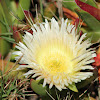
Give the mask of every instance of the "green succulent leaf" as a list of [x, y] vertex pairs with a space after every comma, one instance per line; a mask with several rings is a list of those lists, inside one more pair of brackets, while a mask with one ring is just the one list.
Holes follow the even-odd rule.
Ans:
[[[9, 52], [10, 48], [10, 43], [5, 40], [6, 39], [1, 38], [3, 35], [7, 33], [10, 32], [11, 28], [9, 27], [12, 23], [11, 19], [10, 15], [11, 16], [9, 13], [8, 6], [7, 8], [6, 1], [5, 0], [1, 0], [0, 3], [0, 53], [3, 57], [4, 56]], [[9, 34], [7, 34], [7, 35], [8, 35]], [[10, 37], [10, 34], [9, 35]]]
[[88, 26], [88, 27], [94, 31], [96, 31], [96, 32], [100, 31], [100, 22], [98, 20], [88, 13], [82, 10], [77, 9], [75, 10], [76, 12], [82, 19]]
[[30, 84], [33, 91], [34, 91], [38, 94], [42, 96], [46, 96], [47, 95], [46, 90], [46, 85], [44, 88], [42, 84], [39, 83], [41, 82], [33, 79], [31, 79]]
[[78, 7], [74, 1], [75, 0], [63, 0], [63, 2], [62, 3], [64, 7], [69, 9], [73, 11], [74, 11], [74, 9], [78, 8]]
[[24, 15], [23, 9], [24, 10], [29, 10], [31, 0], [19, 0], [19, 4], [17, 12], [18, 16], [21, 20], [23, 20], [25, 16]]
[[75, 84], [76, 83], [71, 83], [73, 84], [69, 84], [68, 87], [69, 89], [75, 92], [78, 92], [78, 90]]
[[10, 27], [8, 27], [12, 25], [12, 19], [11, 18], [13, 17], [11, 17], [9, 9], [6, 2], [8, 0], [1, 0], [0, 3], [0, 18], [1, 16], [0, 21], [3, 21], [5, 24], [5, 28], [6, 26], [7, 31], [10, 31]]
[[2, 56], [5, 56], [10, 50], [10, 46], [9, 42], [5, 41], [4, 39], [0, 38], [0, 52]]
[[[62, 3], [64, 7], [65, 7], [73, 11], [77, 8], [79, 8], [75, 2], [74, 0], [63, 0], [63, 3]], [[94, 1], [92, 0], [81, 0], [81, 1], [86, 3], [92, 6], [97, 7]]]

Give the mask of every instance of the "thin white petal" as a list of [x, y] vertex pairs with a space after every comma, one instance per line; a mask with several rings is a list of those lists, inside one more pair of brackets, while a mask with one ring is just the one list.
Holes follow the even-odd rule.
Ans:
[[40, 77], [36, 78], [36, 80], [40, 80], [43, 79], [43, 76], [38, 76]]
[[26, 73], [23, 75], [27, 76], [31, 74], [33, 74], [33, 70], [31, 70]]
[[53, 83], [51, 82], [49, 86], [50, 90], [53, 86]]
[[43, 86], [44, 88], [46, 84], [46, 79], [44, 79]]

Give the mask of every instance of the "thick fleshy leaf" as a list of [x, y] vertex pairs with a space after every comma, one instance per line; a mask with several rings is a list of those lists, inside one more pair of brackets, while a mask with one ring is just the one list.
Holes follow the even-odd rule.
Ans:
[[76, 83], [71, 83], [73, 84], [68, 85], [68, 88], [73, 91], [76, 92], [78, 92], [78, 90], [75, 84]]
[[[17, 11], [17, 4], [15, 0], [2, 0], [6, 2], [7, 6], [9, 9], [10, 12], [9, 15], [10, 13], [9, 17], [11, 18], [12, 22], [15, 22], [15, 18], [16, 20], [15, 16]], [[13, 13], [13, 15], [10, 14]]]
[[30, 82], [31, 87], [33, 91], [42, 96], [46, 96], [47, 95], [46, 90], [46, 85], [44, 88], [43, 85], [40, 83], [38, 82], [41, 82], [33, 79], [31, 79]]
[[[1, 5], [2, 1], [3, 3], [3, 0], [1, 0], [0, 6], [0, 53], [3, 57], [4, 56], [9, 52], [10, 48], [10, 43], [9, 43], [5, 40], [1, 38], [2, 34], [3, 33], [7, 33], [7, 30], [9, 30], [8, 25], [8, 23], [5, 16], [4, 11], [2, 7], [4, 5]], [[5, 23], [5, 24], [4, 25], [4, 23]]]
[[[11, 28], [10, 27], [12, 24], [12, 18], [10, 14], [10, 10], [7, 8], [9, 8], [7, 4], [8, 2], [9, 4], [10, 0], [1, 0], [0, 3], [0, 53], [3, 55], [1, 56], [5, 56], [9, 51], [10, 49], [10, 43], [8, 43], [13, 41], [13, 39], [11, 37], [12, 34], [9, 32], [11, 32]], [[10, 42], [7, 42], [8, 41]]]
[[4, 56], [9, 52], [10, 48], [10, 43], [0, 37], [0, 53], [3, 57]]
[[76, 4], [83, 10], [89, 13], [97, 19], [100, 20], [100, 9], [98, 9], [90, 5], [83, 2], [79, 0], [75, 0]]
[[[63, 3], [63, 6], [73, 11], [77, 8], [79, 8], [75, 2], [75, 0], [63, 0], [62, 5]], [[94, 7], [97, 7], [94, 1], [92, 0], [80, 0]]]
[[97, 42], [100, 38], [100, 22], [94, 17], [87, 12], [82, 10], [76, 9], [77, 14], [80, 16], [83, 21], [87, 24], [87, 28], [82, 28], [80, 29], [84, 32], [82, 33], [87, 33], [87, 38], [90, 38], [91, 40], [91, 42]]
[[87, 25], [91, 30], [92, 28], [92, 31], [98, 32], [99, 31], [100, 33], [100, 22], [95, 18], [87, 12], [79, 9], [74, 10], [77, 12], [77, 13]]
[[62, 3], [64, 7], [69, 9], [73, 11], [74, 11], [74, 9], [78, 8], [78, 7], [74, 1], [75, 0], [63, 0], [63, 2]]
[[[10, 29], [9, 25], [12, 25], [12, 19], [11, 18], [13, 17], [11, 17], [9, 9], [6, 3], [7, 0], [1, 0], [0, 5], [0, 12], [2, 12], [3, 19], [7, 30], [8, 32], [10, 30], [9, 27]], [[1, 19], [0, 19], [1, 21], [3, 20]], [[8, 1], [9, 1], [10, 0], [8, 0]]]
[[31, 0], [19, 0], [18, 8], [17, 12], [18, 16], [21, 20], [23, 20], [25, 16], [24, 17], [24, 12], [22, 11], [27, 10], [29, 10]]

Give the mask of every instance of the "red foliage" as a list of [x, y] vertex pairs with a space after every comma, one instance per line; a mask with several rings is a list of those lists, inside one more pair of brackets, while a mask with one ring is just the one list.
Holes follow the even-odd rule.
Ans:
[[[34, 19], [33, 16], [30, 11], [24, 10], [25, 18], [27, 23], [29, 23], [29, 21], [33, 21], [34, 22]], [[28, 20], [29, 20], [29, 21]]]
[[13, 26], [13, 37], [17, 43], [20, 41], [22, 42], [22, 37], [19, 31], [18, 32], [18, 28], [15, 26]]
[[76, 28], [78, 27], [79, 23], [79, 18], [76, 18], [76, 19], [73, 24], [74, 26], [75, 24]]
[[97, 19], [100, 20], [100, 9], [94, 7], [83, 2], [78, 0], [75, 0], [76, 4], [83, 10], [89, 13]]

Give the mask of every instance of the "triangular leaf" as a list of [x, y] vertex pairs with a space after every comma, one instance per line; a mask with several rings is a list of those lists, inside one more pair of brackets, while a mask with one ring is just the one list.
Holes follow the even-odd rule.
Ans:
[[41, 82], [33, 79], [31, 79], [30, 82], [31, 87], [33, 91], [42, 96], [46, 96], [47, 95], [46, 90], [46, 85], [44, 88], [43, 85], [38, 82]]
[[68, 87], [69, 89], [75, 92], [78, 92], [78, 90], [75, 84], [76, 83], [71, 83], [73, 84], [69, 84]]

